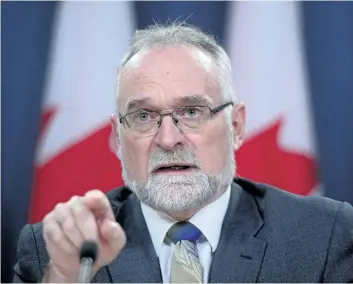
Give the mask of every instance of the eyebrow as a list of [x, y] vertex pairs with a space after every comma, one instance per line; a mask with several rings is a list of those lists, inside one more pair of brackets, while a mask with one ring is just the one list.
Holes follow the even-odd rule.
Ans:
[[139, 99], [133, 99], [127, 102], [125, 106], [126, 110], [128, 111], [135, 108], [138, 108], [139, 106], [147, 104], [150, 100], [150, 98], [143, 98]]
[[[206, 105], [206, 106], [212, 103], [212, 99], [209, 96], [205, 95], [197, 94], [193, 94], [195, 95], [191, 95], [182, 97], [176, 99], [177, 104], [182, 105]], [[148, 104], [151, 102], [151, 98], [145, 97], [147, 98], [132, 99], [126, 103], [125, 107], [127, 112], [131, 111], [129, 110], [135, 109]]]
[[197, 105], [195, 104], [204, 105], [210, 105], [208, 104], [212, 103], [212, 99], [208, 96], [207, 95], [195, 94], [196, 95], [185, 96], [177, 99], [178, 103], [182, 104], [186, 104]]

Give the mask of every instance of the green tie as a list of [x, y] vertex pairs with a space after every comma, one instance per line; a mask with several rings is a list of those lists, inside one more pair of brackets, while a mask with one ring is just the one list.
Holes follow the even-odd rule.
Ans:
[[167, 236], [168, 239], [175, 243], [175, 248], [172, 257], [171, 264], [170, 283], [202, 283], [202, 266], [201, 266], [195, 241], [200, 237], [201, 233], [195, 226], [190, 223], [186, 222], [181, 222], [172, 226], [172, 228], [168, 231]]

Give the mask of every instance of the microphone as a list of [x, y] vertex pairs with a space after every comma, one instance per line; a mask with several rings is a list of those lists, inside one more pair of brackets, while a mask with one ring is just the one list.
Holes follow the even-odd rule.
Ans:
[[78, 283], [89, 283], [92, 269], [92, 267], [96, 259], [98, 250], [98, 246], [96, 242], [92, 241], [87, 241], [83, 243], [83, 244], [80, 251], [80, 271], [78, 277]]

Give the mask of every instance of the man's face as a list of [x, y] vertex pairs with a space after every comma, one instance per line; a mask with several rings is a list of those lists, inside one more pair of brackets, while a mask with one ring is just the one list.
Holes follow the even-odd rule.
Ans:
[[[125, 183], [135, 191], [141, 200], [156, 209], [163, 211], [179, 211], [202, 205], [210, 200], [224, 183], [228, 184], [234, 172], [235, 166], [233, 158], [233, 132], [231, 120], [227, 118], [223, 109], [200, 128], [192, 131], [184, 131], [177, 127], [171, 116], [165, 116], [156, 133], [147, 133], [143, 134], [132, 131], [120, 124], [118, 144], [120, 156], [123, 167], [123, 176]], [[219, 84], [215, 80], [218, 70], [210, 57], [196, 48], [190, 47], [169, 46], [155, 49], [134, 56], [124, 69], [120, 80], [118, 104], [121, 115], [144, 109], [165, 113], [179, 107], [198, 105], [204, 105], [213, 108], [226, 102], [222, 100]], [[168, 167], [173, 164], [180, 165], [188, 164], [188, 167]]]

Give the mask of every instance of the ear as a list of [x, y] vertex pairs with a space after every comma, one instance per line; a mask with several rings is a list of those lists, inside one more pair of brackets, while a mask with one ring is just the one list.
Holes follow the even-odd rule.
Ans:
[[119, 118], [117, 114], [112, 114], [111, 117], [111, 122], [112, 132], [111, 141], [111, 145], [114, 150], [115, 153], [119, 159], [121, 159], [120, 155], [121, 151], [120, 152], [121, 146], [118, 128]]
[[244, 139], [245, 126], [246, 108], [245, 104], [242, 102], [235, 104], [232, 110], [232, 117], [233, 137], [233, 145], [234, 151], [238, 150], [242, 144]]

